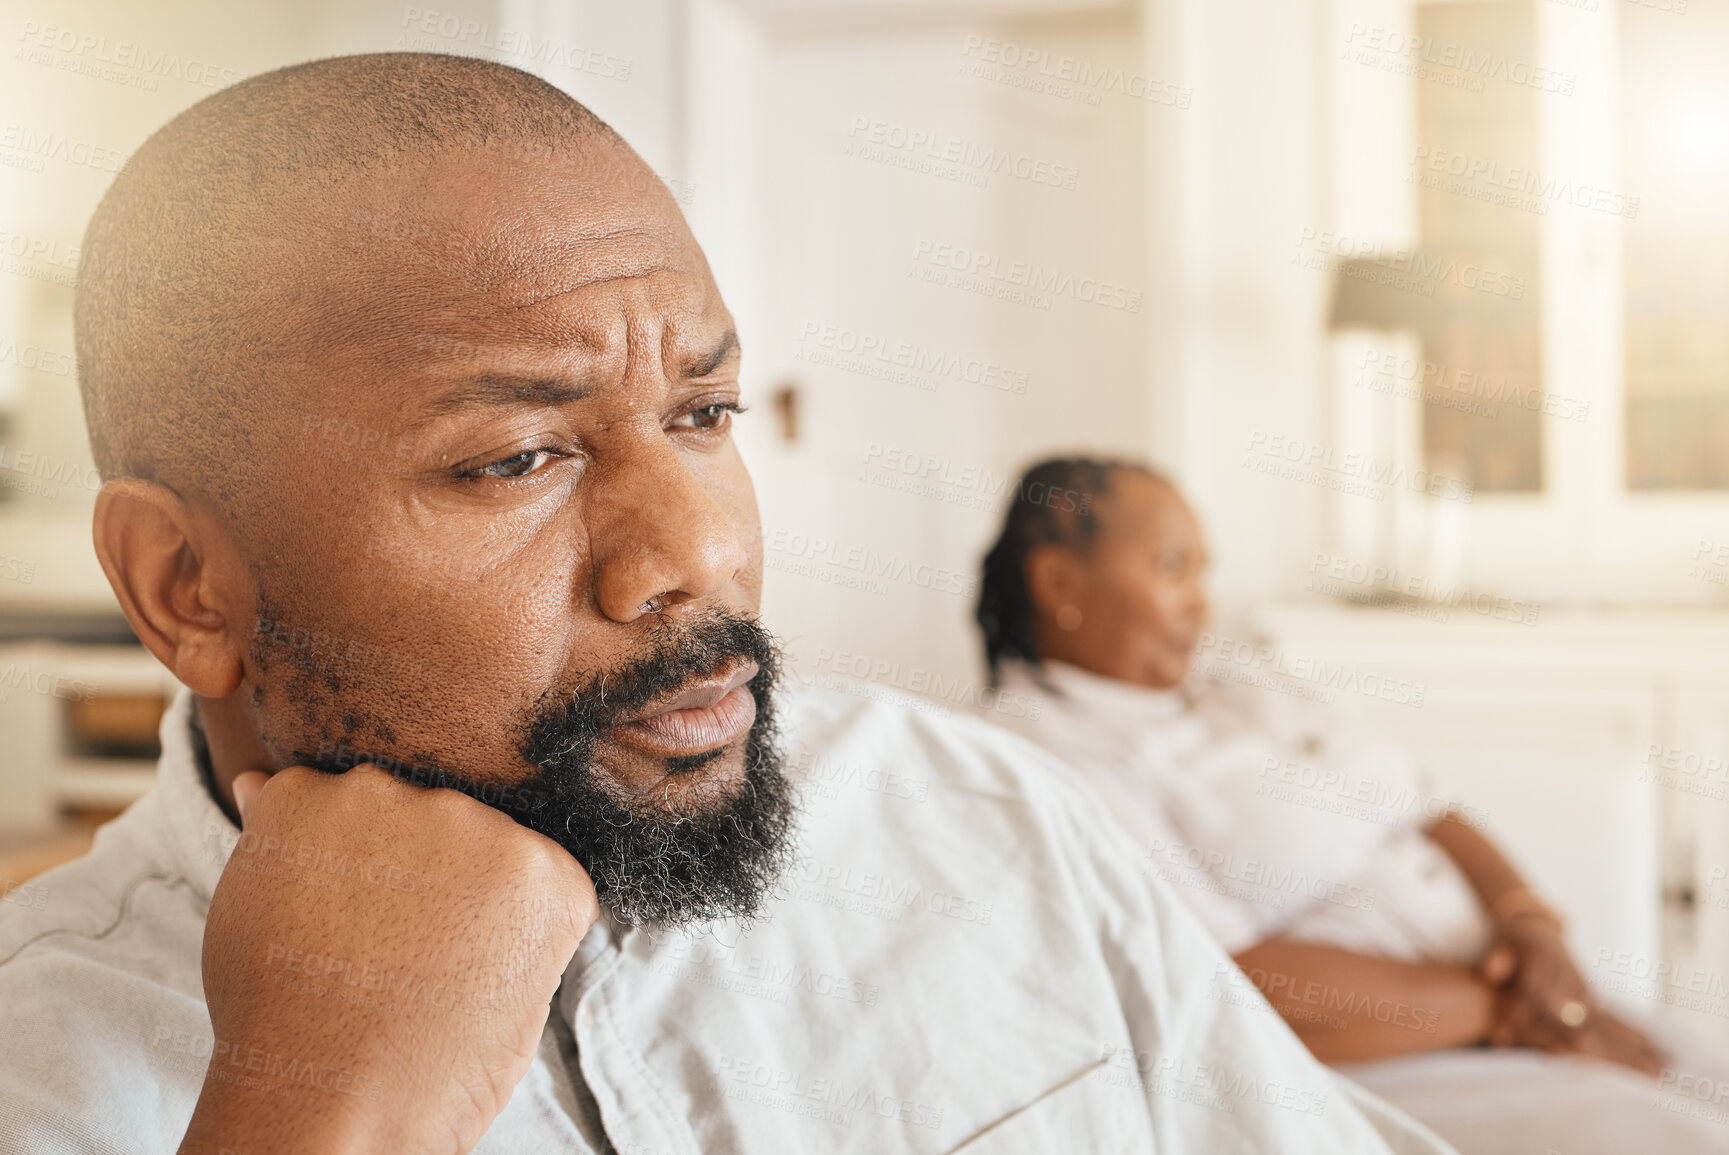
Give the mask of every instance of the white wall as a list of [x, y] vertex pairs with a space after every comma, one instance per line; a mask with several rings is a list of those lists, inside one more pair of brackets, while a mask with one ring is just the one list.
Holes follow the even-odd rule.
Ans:
[[[807, 35], [773, 42], [767, 51], [764, 185], [759, 210], [763, 314], [747, 359], [753, 388], [793, 382], [805, 404], [802, 440], [788, 447], [756, 429], [752, 458], [765, 511], [768, 613], [807, 670], [832, 650], [959, 677], [974, 670], [977, 641], [970, 619], [978, 560], [999, 526], [1018, 469], [1035, 455], [1072, 449], [1140, 455], [1146, 451], [1145, 304], [1132, 312], [1052, 294], [1030, 303], [1005, 300], [910, 274], [956, 275], [941, 262], [1027, 262], [1087, 286], [1095, 279], [1144, 296], [1146, 284], [1142, 106], [1106, 93], [1096, 108], [963, 75], [969, 36], [1000, 38], [1131, 72], [1137, 70], [1134, 29], [1122, 21], [1073, 27], [964, 24], [841, 36]], [[1046, 163], [1072, 190], [992, 172], [984, 189], [947, 177], [974, 173], [963, 164], [944, 175], [896, 168], [875, 157], [907, 158], [908, 150], [868, 151], [875, 122], [890, 143], [903, 132]], [[814, 360], [843, 352], [853, 335], [948, 365], [905, 383]], [[969, 363], [997, 377], [997, 387], [966, 381]], [[865, 354], [863, 363], [892, 370], [893, 361]], [[987, 286], [1014, 292], [1012, 273]]]
[[1320, 275], [1290, 263], [1301, 228], [1331, 227], [1327, 188], [1328, 127], [1325, 123], [1324, 8], [1320, 2], [1258, 3], [1253, 0], [1148, 0], [1147, 71], [1194, 87], [1193, 104], [1184, 114], [1149, 118], [1150, 265], [1157, 294], [1149, 327], [1152, 442], [1157, 459], [1169, 463], [1198, 506], [1214, 545], [1214, 597], [1221, 619], [1229, 622], [1260, 601], [1291, 588], [1324, 528], [1328, 505], [1320, 489], [1256, 475], [1240, 466], [1246, 441], [1256, 429], [1313, 439], [1321, 428], [1323, 333], [1330, 286]]

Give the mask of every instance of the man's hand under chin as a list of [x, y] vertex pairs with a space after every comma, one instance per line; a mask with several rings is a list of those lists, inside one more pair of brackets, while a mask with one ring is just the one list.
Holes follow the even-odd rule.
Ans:
[[203, 944], [203, 980], [217, 1046], [180, 1152], [215, 1155], [224, 1148], [249, 1155], [391, 1151], [435, 1154], [468, 1152], [506, 1104], [536, 1053], [560, 976], [599, 912], [594, 888], [585, 870], [558, 845], [463, 793], [408, 785], [368, 764], [334, 776], [299, 767], [235, 781], [245, 831], [214, 892]]

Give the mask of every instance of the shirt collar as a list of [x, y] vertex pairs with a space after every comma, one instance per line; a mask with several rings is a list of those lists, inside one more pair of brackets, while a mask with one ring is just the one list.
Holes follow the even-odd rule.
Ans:
[[1186, 686], [1172, 689], [1155, 689], [1100, 675], [1063, 661], [1048, 659], [1035, 666], [1028, 663], [1016, 663], [1022, 676], [1087, 712], [1113, 715], [1137, 722], [1174, 720], [1188, 710], [1190, 695]]

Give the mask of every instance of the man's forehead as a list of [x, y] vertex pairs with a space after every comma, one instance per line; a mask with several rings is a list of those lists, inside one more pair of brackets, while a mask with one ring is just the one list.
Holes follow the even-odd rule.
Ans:
[[737, 352], [732, 320], [704, 265], [683, 267], [665, 262], [666, 255], [622, 240], [615, 244], [598, 242], [576, 252], [538, 255], [540, 267], [519, 273], [504, 272], [484, 283], [448, 284], [405, 306], [386, 354], [430, 371], [453, 373], [490, 358], [502, 365], [517, 363], [584, 368], [625, 358], [657, 357], [670, 369], [700, 362], [722, 344]]
[[672, 197], [635, 155], [622, 147], [531, 151], [450, 149], [416, 164], [348, 183], [326, 219], [329, 263], [312, 253], [323, 299], [332, 302], [323, 319], [339, 330], [344, 317], [363, 317], [380, 329], [409, 329], [416, 337], [428, 326], [476, 337], [497, 326], [522, 339], [564, 341], [568, 335], [556, 332], [587, 304], [600, 308], [620, 295], [631, 295], [651, 308], [692, 317], [724, 312], [703, 255]]
[[333, 260], [320, 271], [316, 329], [325, 339], [321, 361], [350, 382], [370, 376], [375, 399], [421, 412], [442, 396], [503, 392], [489, 383], [537, 384], [523, 396], [549, 396], [558, 389], [595, 389], [632, 344], [639, 356], [644, 337], [655, 345], [668, 374], [737, 356], [732, 324], [700, 250], [674, 202], [650, 171], [647, 181], [629, 179], [630, 166], [648, 172], [631, 153], [610, 159], [540, 152], [518, 155], [454, 150], [417, 171], [380, 174], [345, 190]]
[[353, 257], [384, 272], [403, 269], [454, 274], [483, 279], [561, 268], [575, 259], [645, 261], [673, 267], [701, 263], [700, 252], [673, 199], [651, 172], [646, 183], [619, 178], [622, 161], [608, 160], [596, 167], [577, 153], [537, 163], [487, 165], [484, 153], [449, 150], [410, 168], [374, 174], [347, 187], [329, 238]]
[[379, 345], [370, 361], [378, 371], [344, 375], [347, 381], [372, 380], [377, 402], [403, 430], [424, 430], [448, 418], [531, 407], [552, 407], [593, 398], [611, 398], [635, 404], [660, 405], [663, 386], [720, 372], [738, 360], [739, 344], [729, 318], [657, 310], [651, 294], [636, 293], [636, 303], [590, 315], [581, 302], [584, 296], [627, 286], [634, 289], [658, 276], [603, 281], [548, 300], [531, 309], [506, 310], [488, 324], [476, 325], [460, 315], [430, 316], [419, 330], [393, 347]]

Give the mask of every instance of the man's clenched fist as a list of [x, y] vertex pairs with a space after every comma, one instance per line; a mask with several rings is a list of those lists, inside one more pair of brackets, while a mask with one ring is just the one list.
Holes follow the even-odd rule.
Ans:
[[180, 1151], [214, 1154], [224, 1148], [260, 1155], [296, 1152], [390, 1151], [455, 1155], [470, 1149], [504, 1106], [533, 1059], [560, 976], [599, 911], [593, 886], [585, 870], [558, 845], [460, 792], [409, 785], [368, 764], [333, 777], [300, 766], [235, 781], [245, 829], [214, 893], [203, 944], [203, 980], [216, 1041], [215, 1057]]

